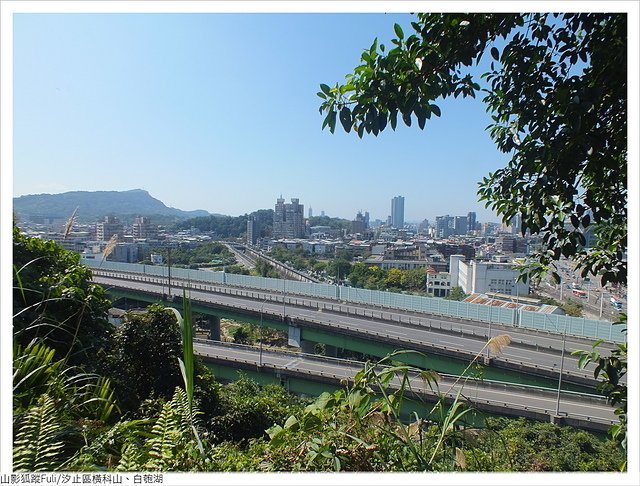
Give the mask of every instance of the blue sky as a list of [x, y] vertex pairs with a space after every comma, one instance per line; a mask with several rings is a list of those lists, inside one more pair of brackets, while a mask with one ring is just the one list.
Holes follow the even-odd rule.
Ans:
[[477, 182], [491, 171], [504, 166], [508, 158], [494, 147], [485, 129], [490, 120], [479, 100], [449, 100], [439, 103], [443, 117], [427, 123], [423, 132], [414, 125], [362, 139], [337, 129], [334, 135], [321, 130], [319, 83], [338, 83], [358, 64], [362, 50], [369, 47], [375, 37], [388, 44], [396, 21], [409, 30], [410, 14], [67, 14], [16, 14], [14, 24], [14, 195], [64, 192], [74, 190], [122, 190], [143, 188], [169, 206], [236, 215], [274, 206], [277, 196], [298, 197], [306, 209], [352, 219], [358, 210], [370, 211], [372, 219], [388, 217], [392, 196], [405, 195], [405, 219], [420, 220], [443, 214], [460, 215], [476, 210], [480, 221], [499, 220], [476, 200]]

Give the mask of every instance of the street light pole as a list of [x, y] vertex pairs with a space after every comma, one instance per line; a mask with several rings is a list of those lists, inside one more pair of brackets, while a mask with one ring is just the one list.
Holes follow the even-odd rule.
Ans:
[[262, 303], [260, 313], [260, 337], [259, 358], [259, 367], [261, 368], [263, 364], [263, 315], [264, 305], [267, 299], [266, 297], [265, 299]]
[[170, 245], [167, 249], [168, 259], [168, 297], [170, 301], [171, 299], [171, 248]]
[[565, 350], [566, 336], [566, 324], [565, 326], [563, 336], [562, 347], [561, 360], [559, 377], [558, 384], [557, 398], [556, 407], [556, 411], [555, 415], [557, 416], [559, 415], [560, 401], [560, 396], [562, 380], [563, 369], [564, 361]]
[[[489, 326], [488, 341], [492, 340], [491, 339], [492, 329], [492, 322], [490, 317], [489, 322]], [[487, 346], [487, 360], [491, 359], [490, 358], [490, 350], [488, 344]], [[491, 306], [490, 309], [491, 311]]]

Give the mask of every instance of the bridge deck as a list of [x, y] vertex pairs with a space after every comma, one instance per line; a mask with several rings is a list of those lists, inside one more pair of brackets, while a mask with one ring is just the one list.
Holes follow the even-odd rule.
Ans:
[[[451, 401], [461, 389], [463, 397], [480, 410], [514, 416], [521, 416], [539, 420], [550, 420], [562, 422], [588, 429], [604, 431], [617, 420], [612, 408], [604, 398], [593, 395], [562, 391], [559, 402], [557, 391], [522, 385], [515, 385], [484, 380], [462, 379], [453, 376], [441, 375], [436, 389], [432, 389], [416, 372], [411, 374], [411, 388], [414, 393], [433, 399], [440, 393], [444, 393]], [[194, 350], [205, 359], [227, 365], [261, 370], [267, 372], [299, 377], [327, 383], [339, 384], [345, 380], [352, 380], [356, 373], [361, 370], [364, 364], [355, 361], [276, 351], [254, 347], [196, 339], [194, 343]], [[559, 414], [555, 414], [559, 403]], [[395, 386], [400, 383], [396, 379]]]

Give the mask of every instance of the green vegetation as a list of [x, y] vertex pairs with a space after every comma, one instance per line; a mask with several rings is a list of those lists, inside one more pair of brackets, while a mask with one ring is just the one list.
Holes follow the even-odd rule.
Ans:
[[275, 246], [269, 254], [272, 258], [283, 263], [287, 262], [297, 270], [306, 270], [312, 267], [317, 261], [317, 259], [311, 257], [308, 252], [306, 252], [299, 247], [292, 251], [282, 246]]
[[26, 347], [35, 339], [40, 339], [49, 347], [55, 350], [57, 359], [66, 358], [70, 365], [82, 365], [91, 370], [100, 370], [100, 360], [105, 354], [112, 330], [107, 321], [106, 314], [110, 304], [102, 287], [92, 283], [90, 271], [79, 263], [79, 254], [66, 250], [53, 242], [25, 236], [14, 226], [13, 238], [14, 288], [13, 292], [14, 328], [14, 338], [17, 344]]
[[265, 260], [259, 257], [256, 261], [254, 271], [257, 276], [273, 278], [280, 278], [280, 275], [274, 267]]
[[406, 291], [414, 293], [425, 293], [426, 277], [426, 273], [424, 269], [405, 270], [395, 269], [385, 270], [375, 266], [369, 266], [360, 262], [352, 264], [348, 277], [349, 281], [353, 286], [373, 290]]
[[311, 227], [318, 226], [327, 226], [333, 229], [345, 229], [350, 230], [351, 226], [351, 221], [341, 218], [335, 218], [327, 216], [315, 216], [309, 219], [309, 224]]
[[[236, 383], [221, 386], [193, 352], [193, 320], [188, 299], [183, 299], [184, 316], [156, 305], [141, 313], [129, 313], [118, 330], [98, 319], [98, 330], [105, 326], [104, 347], [97, 349], [95, 340], [77, 341], [75, 337], [96, 328], [96, 320], [75, 319], [74, 333], [63, 333], [68, 321], [61, 309], [87, 308], [96, 299], [99, 306], [108, 306], [99, 287], [90, 287], [90, 273], [78, 265], [73, 255], [55, 244], [29, 240], [15, 232], [15, 252], [31, 248], [30, 261], [14, 269], [14, 298], [23, 303], [27, 294], [39, 295], [30, 324], [23, 321], [14, 338], [13, 389], [14, 469], [18, 471], [387, 471], [616, 470], [625, 461], [621, 431], [614, 441], [600, 441], [590, 434], [558, 426], [502, 419], [482, 429], [473, 428], [466, 419], [474, 412], [458, 393], [450, 404], [439, 386], [436, 372], [415, 370], [395, 362], [398, 352], [383, 359], [381, 365], [369, 363], [342, 389], [309, 402], [289, 395], [280, 385], [261, 386], [242, 376]], [[408, 422], [402, 419], [402, 405], [410, 402], [408, 372], [417, 372], [439, 396], [427, 415], [413, 415]], [[41, 305], [47, 295], [37, 286], [46, 279], [55, 259], [57, 274], [68, 276], [73, 288], [90, 290], [86, 292], [65, 292], [48, 300], [60, 306], [50, 308]], [[511, 340], [505, 335], [492, 338], [486, 345], [497, 355]], [[621, 353], [617, 364], [610, 362], [605, 368], [611, 380], [615, 371], [627, 366]], [[458, 379], [464, 385], [474, 364], [484, 351], [484, 347]], [[27, 307], [16, 307], [15, 322], [26, 319]], [[53, 335], [65, 341], [57, 350], [48, 345]], [[26, 345], [19, 342], [26, 330], [34, 334]], [[622, 388], [608, 390], [608, 395], [622, 398]], [[255, 328], [242, 328], [249, 339], [255, 339]], [[580, 361], [598, 361], [601, 356], [591, 353]], [[85, 368], [98, 368], [100, 373], [88, 373]]]
[[259, 230], [259, 237], [267, 236], [271, 234], [271, 229], [273, 221], [273, 209], [262, 209], [254, 212], [249, 215], [244, 215], [235, 217], [229, 216], [214, 215], [210, 216], [201, 216], [179, 222], [175, 225], [175, 229], [180, 230], [187, 230], [193, 227], [202, 232], [213, 232], [218, 238], [236, 238], [241, 237], [246, 234], [248, 216], [253, 216]]
[[567, 315], [577, 317], [583, 317], [583, 307], [584, 307], [582, 303], [569, 298], [560, 306], [564, 310]]
[[450, 300], [461, 301], [468, 297], [468, 294], [464, 293], [462, 287], [456, 286], [457, 287], [452, 287], [449, 294], [446, 298], [446, 299]]
[[38, 194], [21, 196], [13, 199], [14, 211], [23, 220], [31, 214], [37, 214], [57, 217], [69, 215], [77, 209], [77, 222], [82, 223], [94, 223], [102, 220], [107, 215], [117, 216], [123, 223], [132, 223], [137, 216], [146, 216], [151, 218], [153, 224], [172, 224], [178, 219], [192, 218], [198, 216], [209, 215], [205, 210], [185, 211], [168, 207], [159, 200], [151, 196], [147, 191], [139, 189], [124, 191], [74, 191], [58, 194]]
[[[395, 37], [389, 50], [376, 40], [361, 54], [361, 64], [346, 76], [345, 85], [320, 85], [321, 112], [327, 113], [322, 126], [334, 132], [338, 120], [346, 132], [377, 135], [389, 126], [395, 130], [399, 118], [409, 127], [414, 119], [422, 130], [431, 116], [440, 117], [441, 111], [434, 101], [452, 96], [474, 97], [481, 92], [493, 122], [486, 128], [499, 150], [511, 156], [507, 166], [487, 175], [479, 184], [478, 196], [508, 224], [516, 214], [522, 219], [521, 232], [542, 236], [542, 246], [521, 264], [521, 279], [541, 280], [548, 272], [560, 283], [555, 263], [563, 257], [571, 259], [583, 277], [601, 274], [601, 283], [627, 284], [627, 60], [627, 17], [625, 13], [419, 14], [411, 25], [414, 32], [407, 36], [399, 24], [394, 25]], [[594, 376], [603, 380], [603, 390], [616, 394], [609, 397], [626, 411], [626, 387], [622, 391], [616, 377], [626, 372], [626, 361], [615, 354], [608, 358], [617, 365], [615, 374], [598, 367]], [[474, 80], [471, 67], [491, 55], [489, 69], [481, 76], [484, 87]], [[621, 418], [621, 429], [611, 429], [617, 437], [626, 437], [626, 416]], [[586, 245], [586, 232], [594, 236], [592, 245]], [[626, 343], [618, 351], [626, 357]], [[607, 360], [598, 355], [593, 361]]]
[[[598, 350], [600, 340], [589, 351], [577, 350], [571, 353], [579, 357], [579, 367], [583, 368], [591, 363], [595, 363], [594, 378], [600, 380], [599, 389], [607, 398], [609, 403], [615, 407], [615, 413], [618, 417], [619, 423], [612, 426], [608, 431], [615, 441], [622, 446], [625, 451], [627, 450], [627, 385], [620, 381], [626, 375], [628, 364], [628, 343], [618, 343], [617, 348], [607, 356], [603, 356]], [[626, 314], [621, 314], [619, 324], [624, 325], [627, 319]]]
[[[627, 23], [625, 14], [589, 13], [554, 14], [544, 13], [503, 14], [417, 14], [409, 36], [396, 24], [390, 50], [376, 40], [361, 54], [361, 64], [348, 74], [344, 85], [320, 85], [321, 112], [327, 113], [323, 125], [333, 132], [338, 120], [346, 132], [379, 134], [389, 126], [395, 130], [399, 118], [409, 127], [414, 119], [421, 130], [441, 112], [435, 101], [452, 96], [474, 97], [480, 93], [493, 119], [487, 130], [499, 150], [510, 155], [509, 165], [485, 177], [479, 184], [480, 200], [497, 212], [507, 224], [518, 213], [522, 220], [522, 232], [542, 235], [543, 247], [524, 264], [529, 276], [537, 280], [562, 256], [572, 258], [583, 276], [601, 274], [603, 282], [626, 282], [627, 194], [626, 179], [627, 157]], [[482, 76], [483, 87], [473, 77], [472, 66], [491, 55], [489, 69]], [[588, 229], [596, 236], [593, 247], [586, 248], [584, 232]]]
[[[252, 439], [244, 448], [230, 443], [224, 444], [215, 456], [221, 469], [263, 471], [570, 471], [615, 470], [624, 458], [623, 452], [610, 441], [602, 441], [590, 434], [565, 427], [516, 419], [488, 419], [484, 429], [471, 428], [466, 422], [466, 416], [472, 411], [457, 398], [453, 404], [445, 405], [442, 392], [439, 399], [431, 408], [431, 419], [415, 416], [407, 423], [399, 419], [402, 406], [409, 401], [403, 396], [411, 388], [407, 379], [407, 367], [397, 366], [381, 369], [368, 364], [348, 386], [333, 393], [324, 393], [307, 407], [293, 407], [292, 414], [267, 430], [270, 440]], [[437, 374], [422, 371], [424, 380], [437, 390]], [[393, 390], [389, 385], [395, 377], [400, 381], [401, 387]]]
[[[209, 242], [200, 244], [194, 248], [179, 247], [169, 249], [165, 247], [154, 248], [149, 252], [162, 255], [164, 262], [169, 262], [169, 250], [171, 258], [171, 265], [180, 266], [186, 266], [191, 268], [204, 267], [222, 267], [227, 265], [231, 266], [237, 263], [233, 254], [223, 243], [217, 242]], [[146, 260], [142, 263], [150, 263], [150, 260]]]
[[540, 298], [541, 302], [544, 304], [556, 306], [564, 310], [567, 315], [577, 317], [583, 317], [583, 309], [584, 307], [582, 303], [569, 298], [568, 297], [564, 303], [559, 302], [553, 298], [544, 296]]

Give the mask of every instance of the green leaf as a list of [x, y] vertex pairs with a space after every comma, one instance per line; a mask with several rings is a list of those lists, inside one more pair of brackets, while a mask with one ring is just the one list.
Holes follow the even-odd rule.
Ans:
[[404, 34], [402, 29], [398, 23], [394, 24], [394, 30], [399, 40], [401, 40], [404, 38]]
[[436, 105], [430, 105], [429, 107], [432, 113], [439, 117], [441, 116], [441, 112], [439, 107]]
[[320, 87], [323, 92], [327, 95], [330, 95], [330, 87], [328, 85], [324, 84], [320, 84]]
[[341, 109], [340, 114], [340, 121], [345, 131], [348, 133], [351, 131], [352, 125], [351, 112], [349, 108], [345, 106]]
[[490, 53], [491, 51], [491, 55], [495, 60], [499, 60], [499, 52], [497, 48], [496, 47], [492, 47]]
[[272, 446], [276, 446], [280, 444], [284, 441], [284, 429], [280, 426], [276, 424], [268, 429], [266, 431], [270, 438]]
[[284, 425], [284, 429], [290, 429], [293, 431], [297, 430], [299, 427], [299, 423], [297, 419], [294, 415], [291, 415], [286, 421]]

